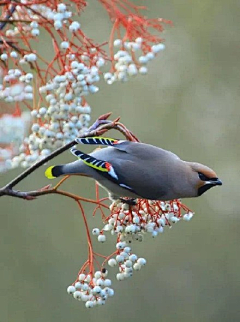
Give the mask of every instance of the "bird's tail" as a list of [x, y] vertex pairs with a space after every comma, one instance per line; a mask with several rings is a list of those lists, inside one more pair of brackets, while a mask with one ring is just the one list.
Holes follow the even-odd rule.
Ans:
[[59, 165], [55, 166], [51, 166], [47, 168], [45, 172], [45, 176], [49, 179], [53, 179], [60, 176], [64, 174], [63, 170], [63, 166]]

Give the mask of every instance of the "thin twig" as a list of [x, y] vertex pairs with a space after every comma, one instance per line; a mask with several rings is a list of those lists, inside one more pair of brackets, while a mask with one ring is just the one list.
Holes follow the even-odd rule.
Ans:
[[0, 31], [4, 29], [5, 25], [11, 21], [9, 20], [12, 16], [14, 12], [16, 9], [16, 4], [11, 4], [10, 8], [7, 13], [5, 17], [4, 18], [5, 21], [0, 22]]
[[22, 23], [29, 23], [29, 24], [33, 21], [29, 20], [26, 20], [22, 19], [22, 20], [20, 19], [16, 20], [12, 20], [6, 19], [8, 20], [4, 19], [0, 19], [0, 23], [6, 23], [4, 24], [9, 23], [9, 24]]

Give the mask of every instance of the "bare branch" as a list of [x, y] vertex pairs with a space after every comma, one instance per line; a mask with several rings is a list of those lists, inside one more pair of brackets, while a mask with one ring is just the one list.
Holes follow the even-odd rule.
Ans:
[[[54, 188], [50, 189], [50, 185], [39, 190], [33, 191], [24, 192], [12, 189], [15, 186], [27, 177], [37, 169], [65, 151], [69, 149], [78, 143], [74, 140], [69, 143], [58, 149], [46, 157], [39, 161], [23, 172], [11, 181], [6, 185], [0, 189], [0, 196], [8, 196], [15, 197], [27, 200], [32, 200], [39, 196], [56, 193], [61, 193], [57, 189], [65, 179], [62, 179]], [[119, 117], [113, 121], [107, 120], [111, 113], [107, 113], [100, 116], [87, 131], [83, 134], [78, 137], [81, 138], [92, 136], [97, 136], [101, 135], [105, 133], [111, 129], [114, 129], [120, 132], [129, 140], [133, 141], [137, 141], [136, 137], [121, 123], [119, 123]], [[70, 196], [70, 198], [76, 199], [76, 196]], [[66, 195], [68, 193], [63, 193]]]

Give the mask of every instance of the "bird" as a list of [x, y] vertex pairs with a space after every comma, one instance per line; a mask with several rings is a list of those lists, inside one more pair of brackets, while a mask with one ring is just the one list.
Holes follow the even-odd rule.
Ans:
[[200, 163], [194, 162], [183, 161], [175, 154], [167, 150], [145, 143], [101, 137], [88, 137], [84, 138], [76, 138], [76, 144], [83, 144], [102, 145], [107, 147], [97, 149], [89, 154], [76, 149], [75, 146], [70, 149], [71, 153], [79, 159], [67, 164], [52, 166], [48, 167], [45, 172], [46, 178], [53, 179], [60, 176], [71, 175], [79, 175], [89, 177], [98, 182], [98, 184], [108, 191], [110, 200], [114, 201], [119, 200], [134, 200], [139, 198], [143, 199], [167, 201], [171, 200], [196, 197], [200, 196], [212, 187], [222, 185], [222, 181], [217, 176], [215, 172], [210, 168]]

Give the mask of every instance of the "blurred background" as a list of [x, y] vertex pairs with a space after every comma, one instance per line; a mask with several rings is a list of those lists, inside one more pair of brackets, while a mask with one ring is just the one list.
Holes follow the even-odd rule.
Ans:
[[[124, 84], [116, 83], [110, 86], [102, 83], [100, 93], [88, 99], [93, 108], [92, 121], [104, 112], [113, 111], [113, 117], [121, 116], [121, 121], [137, 135], [140, 140], [173, 151], [183, 159], [200, 162], [212, 167], [223, 181], [223, 186], [212, 189], [200, 198], [185, 200], [185, 204], [196, 212], [191, 222], [181, 222], [155, 239], [146, 238], [144, 243], [134, 245], [135, 252], [147, 259], [147, 266], [127, 281], [118, 282], [111, 272], [115, 296], [107, 301], [105, 306], [88, 310], [80, 303], [67, 294], [66, 287], [74, 281], [78, 270], [86, 259], [87, 244], [82, 219], [76, 206], [66, 198], [57, 196], [42, 197], [37, 200], [29, 202], [7, 197], [0, 199], [0, 268], [0, 322], [56, 322], [85, 320], [103, 322], [136, 321], [223, 322], [240, 320], [239, 302], [240, 298], [239, 222], [239, 137], [240, 133], [239, 96], [240, 73], [239, 16], [240, 5], [236, 0], [222, 1], [207, 0], [197, 1], [184, 0], [146, 1], [137, 0], [138, 4], [148, 6], [148, 17], [162, 17], [173, 21], [174, 27], [167, 26], [163, 36], [167, 48], [149, 66], [149, 73], [145, 76], [139, 76]], [[109, 34], [111, 25], [104, 10], [97, 2], [89, 1], [89, 5], [80, 19], [83, 28], [89, 36], [103, 42]], [[94, 196], [94, 185], [89, 180], [71, 179], [65, 185], [66, 189], [88, 197]], [[43, 167], [17, 187], [22, 190], [35, 189], [48, 184]], [[20, 173], [19, 169], [0, 175], [1, 186]], [[102, 226], [100, 218], [91, 218], [92, 206], [87, 209], [90, 228]], [[113, 240], [103, 245], [95, 244], [99, 252], [110, 253], [114, 246]], [[53, 162], [60, 163], [72, 160], [71, 154], [67, 152]], [[48, 50], [40, 46], [39, 50]], [[119, 137], [115, 132], [111, 135]]]

